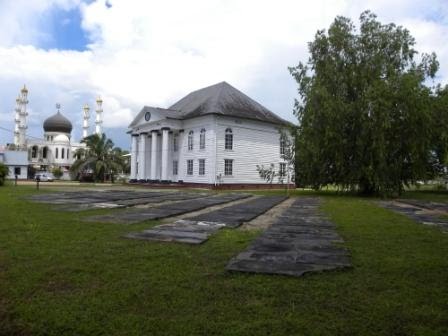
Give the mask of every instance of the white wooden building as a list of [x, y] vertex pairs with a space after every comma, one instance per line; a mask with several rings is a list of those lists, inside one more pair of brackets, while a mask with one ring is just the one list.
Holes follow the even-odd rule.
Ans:
[[178, 182], [199, 184], [206, 186], [267, 184], [259, 176], [256, 166], [275, 164], [279, 170], [285, 168], [285, 163], [281, 157], [281, 150], [279, 129], [288, 126], [287, 122], [227, 83], [223, 82], [192, 92], [167, 109], [145, 106], [129, 126], [132, 139], [131, 148], [131, 181], [150, 182]]

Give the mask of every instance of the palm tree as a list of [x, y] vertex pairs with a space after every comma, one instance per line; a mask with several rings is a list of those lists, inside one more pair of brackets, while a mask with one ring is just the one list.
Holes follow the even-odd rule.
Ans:
[[79, 176], [84, 173], [91, 171], [95, 181], [105, 181], [108, 174], [113, 180], [113, 175], [122, 169], [123, 165], [123, 161], [116, 148], [114, 148], [114, 144], [111, 139], [108, 139], [105, 134], [97, 135], [99, 134], [93, 134], [80, 141], [86, 144], [86, 148], [80, 148], [75, 152], [75, 156], [77, 159], [73, 164], [70, 169], [72, 176]]

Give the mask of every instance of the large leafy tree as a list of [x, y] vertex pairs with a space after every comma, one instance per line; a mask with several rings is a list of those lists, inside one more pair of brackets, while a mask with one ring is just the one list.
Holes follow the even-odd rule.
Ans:
[[76, 151], [75, 156], [77, 159], [71, 167], [71, 171], [72, 175], [77, 176], [87, 172], [92, 173], [95, 181], [104, 181], [108, 175], [113, 179], [114, 174], [123, 171], [124, 162], [121, 149], [117, 147], [114, 148], [114, 144], [111, 139], [108, 139], [104, 133], [100, 135], [93, 134], [83, 139], [81, 142], [86, 144], [86, 148], [81, 148]]
[[318, 31], [313, 42], [309, 43], [310, 56], [307, 62], [289, 69], [298, 84], [300, 99], [296, 100], [295, 113], [299, 120], [299, 128], [296, 153], [298, 183], [319, 188], [328, 184], [337, 184], [346, 189], [354, 189], [367, 194], [377, 193], [382, 194], [400, 193], [405, 185], [427, 177], [431, 151], [431, 89], [424, 85], [429, 77], [433, 78], [438, 68], [435, 54], [419, 54], [413, 48], [415, 41], [407, 29], [391, 24], [380, 24], [373, 13], [368, 11], [361, 14], [359, 32], [349, 18], [337, 17], [327, 31]]
[[438, 86], [434, 95], [433, 96], [433, 103], [432, 107], [433, 113], [433, 155], [434, 153], [433, 162], [433, 167], [438, 176], [443, 176], [447, 177], [448, 173], [448, 97], [448, 86], [442, 87]]

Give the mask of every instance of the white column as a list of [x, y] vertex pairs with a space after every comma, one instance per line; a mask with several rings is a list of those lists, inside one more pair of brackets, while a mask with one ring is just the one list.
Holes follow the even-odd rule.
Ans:
[[157, 169], [156, 163], [157, 165], [157, 138], [158, 136], [157, 131], [152, 131], [151, 151], [151, 180], [155, 180], [157, 179], [157, 175], [156, 174], [157, 172], [156, 167]]
[[142, 180], [146, 179], [146, 164], [145, 166], [146, 160], [146, 146], [147, 132], [146, 134], [145, 132], [140, 134], [139, 144], [140, 146], [138, 155], [139, 169], [138, 173], [139, 177], [139, 179], [143, 179]]
[[138, 143], [137, 144], [138, 135], [136, 134], [132, 134], [131, 151], [131, 170], [130, 179], [137, 179], [137, 159], [138, 151], [137, 147]]
[[164, 181], [168, 180], [168, 163], [169, 143], [169, 133], [170, 129], [168, 127], [164, 127], [163, 129], [162, 127], [162, 153], [161, 176], [161, 180]]

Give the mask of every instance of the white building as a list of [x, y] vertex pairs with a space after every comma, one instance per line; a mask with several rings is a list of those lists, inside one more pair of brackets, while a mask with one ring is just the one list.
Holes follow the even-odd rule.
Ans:
[[[75, 151], [80, 148], [85, 147], [85, 144], [73, 141], [71, 134], [73, 128], [71, 123], [60, 111], [60, 105], [56, 103], [57, 113], [47, 118], [43, 123], [43, 138], [38, 138], [27, 136], [27, 119], [28, 89], [24, 86], [16, 100], [15, 117], [14, 144], [6, 146], [3, 156], [4, 163], [6, 164], [17, 172], [19, 171], [19, 165], [15, 162], [19, 159], [23, 162], [23, 157], [27, 158], [27, 165], [26, 170], [21, 164], [19, 178], [33, 177], [27, 174], [29, 165], [37, 171], [50, 171], [56, 168], [61, 168], [63, 174], [62, 179], [69, 179], [69, 169], [75, 160], [74, 155]], [[97, 100], [96, 133], [102, 134], [102, 101], [99, 97]], [[88, 136], [89, 126], [89, 105], [83, 106], [83, 137]], [[9, 178], [14, 178], [15, 174], [10, 173]]]
[[75, 160], [74, 155], [75, 151], [80, 148], [85, 147], [85, 145], [81, 143], [73, 141], [71, 136], [72, 128], [71, 122], [61, 114], [59, 105], [57, 105], [57, 113], [51, 116], [44, 121], [43, 126], [44, 131], [43, 135], [43, 139], [27, 139], [28, 159], [29, 165], [31, 165], [38, 171], [50, 171], [55, 168], [60, 168], [63, 172], [62, 179], [69, 179], [69, 169]]
[[285, 169], [285, 163], [281, 157], [281, 150], [279, 129], [285, 127], [288, 123], [226, 82], [222, 82], [191, 93], [167, 109], [145, 106], [129, 126], [132, 138], [131, 151], [131, 181], [168, 182], [179, 182], [199, 184], [205, 186], [228, 185], [248, 185], [267, 184], [259, 176], [256, 166], [275, 164], [278, 170]]
[[27, 177], [28, 167], [27, 152], [25, 151], [14, 150], [10, 150], [6, 147], [0, 145], [0, 163], [4, 164], [8, 167], [9, 171], [7, 178], [10, 179], [14, 179], [16, 175], [18, 179], [26, 179]]

